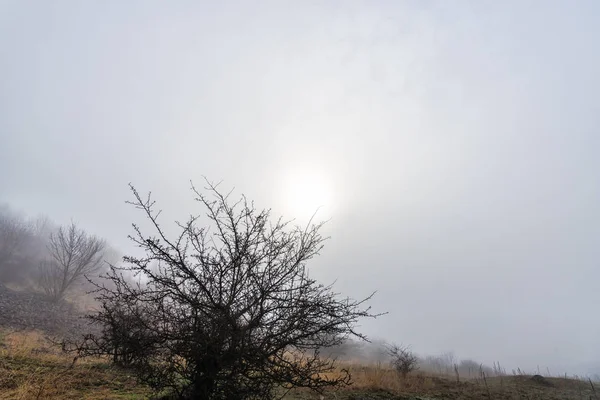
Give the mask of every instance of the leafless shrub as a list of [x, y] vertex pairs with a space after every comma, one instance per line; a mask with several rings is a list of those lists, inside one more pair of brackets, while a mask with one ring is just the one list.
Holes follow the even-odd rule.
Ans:
[[407, 347], [395, 344], [388, 345], [388, 354], [391, 358], [391, 363], [394, 368], [404, 377], [410, 373], [418, 368], [418, 357]]
[[[104, 304], [101, 325], [102, 333], [99, 335], [89, 334], [85, 335], [86, 347], [80, 349], [83, 355], [87, 356], [94, 355], [98, 356], [109, 355], [115, 365], [123, 367], [144, 363], [151, 354], [155, 338], [151, 330], [147, 328], [143, 322], [145, 320], [141, 310], [137, 308], [130, 309], [122, 304], [117, 303], [109, 305]], [[63, 345], [66, 351], [69, 345], [66, 341]], [[91, 318], [93, 323], [96, 318]]]
[[[81, 355], [100, 354], [112, 355], [115, 361], [128, 365], [140, 379], [157, 390], [170, 389], [181, 398], [223, 399], [272, 399], [276, 388], [302, 387], [320, 391], [324, 388], [350, 384], [349, 373], [327, 375], [335, 370], [335, 360], [321, 357], [318, 350], [341, 344], [349, 336], [366, 339], [353, 328], [360, 317], [375, 317], [364, 304], [372, 296], [360, 301], [340, 297], [331, 287], [319, 284], [308, 276], [305, 264], [320, 252], [325, 239], [319, 233], [322, 224], [294, 227], [280, 219], [271, 223], [269, 210], [258, 211], [244, 198], [233, 204], [210, 182], [207, 189], [211, 196], [207, 197], [193, 188], [196, 199], [206, 212], [209, 227], [197, 227], [198, 216], [194, 216], [179, 226], [180, 234], [170, 239], [158, 222], [158, 215], [149, 194], [144, 200], [132, 186], [133, 204], [147, 217], [154, 231], [154, 236], [145, 236], [136, 224], [132, 241], [146, 253], [143, 257], [125, 257], [125, 267], [113, 266], [105, 277], [110, 284], [98, 285], [97, 299], [101, 304], [100, 312], [90, 315], [90, 319], [104, 327], [101, 334], [87, 336], [85, 341], [75, 348]], [[136, 284], [124, 278], [129, 272], [141, 279]]]
[[69, 226], [60, 228], [50, 235], [48, 247], [48, 258], [40, 263], [40, 269], [39, 284], [52, 301], [60, 301], [70, 289], [88, 274], [94, 273], [100, 268], [103, 258], [103, 252], [106, 246], [104, 240], [97, 237], [88, 235], [85, 231], [77, 227], [75, 223], [71, 223]]

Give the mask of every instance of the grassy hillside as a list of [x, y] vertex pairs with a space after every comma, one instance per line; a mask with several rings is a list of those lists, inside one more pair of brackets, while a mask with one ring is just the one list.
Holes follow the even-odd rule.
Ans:
[[[5, 329], [0, 331], [0, 399], [87, 399], [91, 400], [110, 399], [147, 399], [152, 397], [152, 392], [124, 370], [113, 367], [106, 360], [98, 359], [76, 360], [62, 353], [37, 331], [13, 331]], [[369, 365], [354, 363], [341, 363], [340, 368], [349, 368], [355, 383], [351, 387], [325, 393], [323, 398], [314, 393], [298, 390], [288, 394], [285, 400], [335, 399], [339, 400], [448, 399], [581, 399], [599, 399], [591, 383], [574, 379], [533, 377], [524, 375], [474, 379], [465, 379], [421, 373], [414, 373], [403, 379], [394, 371], [382, 365]]]
[[40, 333], [35, 331], [21, 332], [8, 331], [4, 330], [0, 334], [0, 399], [140, 399], [147, 398], [150, 393], [147, 389], [140, 385], [124, 371], [113, 368], [107, 363], [102, 360], [78, 360], [73, 364], [73, 358], [61, 353], [59, 349], [49, 343]]

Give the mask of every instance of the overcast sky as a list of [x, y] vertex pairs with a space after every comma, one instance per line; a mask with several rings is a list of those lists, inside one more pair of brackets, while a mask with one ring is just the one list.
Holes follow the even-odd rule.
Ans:
[[152, 190], [167, 222], [197, 211], [189, 193], [189, 180], [201, 183], [202, 174], [254, 199], [260, 207], [273, 207], [274, 213], [303, 220], [321, 204], [320, 217], [331, 218], [325, 233], [331, 236], [321, 257], [313, 262], [313, 274], [328, 283], [337, 278], [337, 290], [357, 298], [377, 289], [373, 310], [391, 312], [377, 321], [364, 321], [362, 330], [371, 336], [406, 343], [422, 355], [452, 350], [462, 357], [528, 369], [549, 367], [552, 372], [584, 373], [600, 362], [600, 265], [600, 98], [600, 2], [594, 1], [169, 1], [42, 1], [0, 0], [0, 201], [31, 215], [42, 213], [62, 224], [72, 219], [91, 232], [103, 236], [122, 252], [129, 251], [130, 224], [142, 217], [123, 202], [130, 198], [127, 185], [130, 181], [142, 192]]

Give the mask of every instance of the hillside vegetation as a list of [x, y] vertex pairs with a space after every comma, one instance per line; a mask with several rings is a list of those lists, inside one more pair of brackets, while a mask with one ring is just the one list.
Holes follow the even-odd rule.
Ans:
[[[89, 324], [82, 310], [99, 305], [89, 296], [83, 296], [85, 282], [73, 275], [74, 286], [50, 285], [53, 280], [36, 284], [34, 262], [44, 254], [41, 244], [44, 229], [16, 219], [5, 218], [3, 232], [20, 246], [4, 247], [4, 264], [0, 265], [0, 276], [12, 289], [0, 283], [0, 399], [142, 399], [171, 400], [171, 392], [157, 392], [139, 381], [135, 369], [116, 366], [109, 352], [102, 352], [79, 358], [59, 346], [62, 339], [82, 338], [82, 334], [97, 333], [101, 326]], [[351, 311], [335, 324], [325, 323], [323, 332], [330, 335], [312, 335], [324, 341], [316, 343], [323, 350], [320, 359], [324, 366], [335, 365], [333, 369], [324, 368], [310, 369], [310, 364], [297, 362], [294, 367], [309, 366], [307, 377], [341, 382], [340, 388], [327, 387], [321, 395], [306, 388], [276, 392], [283, 400], [365, 400], [502, 399], [588, 399], [598, 400], [595, 383], [586, 379], [529, 375], [519, 370], [510, 375], [498, 364], [491, 368], [470, 360], [457, 360], [452, 353], [420, 358], [402, 346], [389, 347], [387, 343], [379, 341], [366, 342], [338, 339], [334, 334], [347, 333], [344, 329], [324, 329], [353, 322], [356, 316], [369, 316], [369, 312]], [[308, 308], [299, 308], [299, 315], [305, 315], [316, 306], [329, 309], [340, 304], [325, 296], [326, 303], [314, 303]], [[72, 226], [70, 232], [84, 242], [91, 237]], [[314, 293], [321, 294], [322, 287], [303, 280]], [[313, 299], [300, 296], [291, 304], [304, 304]], [[114, 288], [122, 288], [127, 282], [116, 280]], [[151, 359], [153, 368], [160, 369], [164, 366]], [[321, 236], [315, 236], [315, 249], [319, 248]], [[345, 385], [348, 372], [351, 378], [352, 385]], [[253, 377], [264, 377], [252, 368]], [[300, 236], [299, 244], [307, 243], [305, 236]], [[312, 330], [312, 324], [305, 323], [304, 330]], [[172, 281], [172, 288], [180, 288], [179, 282]], [[271, 278], [277, 283], [279, 275], [274, 273]], [[157, 244], [149, 239], [139, 243]], [[148, 313], [142, 313], [140, 321], [148, 317]], [[313, 313], [318, 323], [321, 313]], [[297, 272], [294, 263], [288, 271]], [[284, 323], [282, 332], [290, 331]], [[178, 385], [182, 375], [176, 375]], [[394, 354], [399, 357], [391, 364]], [[291, 346], [281, 348], [287, 352]], [[250, 210], [242, 215], [251, 215]]]
[[[6, 329], [0, 330], [0, 399], [87, 399], [91, 400], [110, 399], [159, 399], [162, 395], [153, 393], [129, 374], [127, 370], [112, 366], [106, 359], [96, 358], [76, 359], [64, 353], [49, 341], [45, 334], [39, 331]], [[523, 375], [515, 375], [476, 379], [464, 379], [421, 371], [411, 374], [404, 378], [385, 364], [364, 364], [343, 362], [338, 365], [340, 370], [346, 367], [350, 372], [355, 383], [348, 387], [334, 391], [325, 392], [323, 396], [308, 391], [298, 390], [288, 393], [283, 399], [292, 400], [335, 399], [339, 400], [462, 399], [549, 399], [563, 400], [570, 399], [598, 399], [592, 382], [572, 378], [546, 377]]]

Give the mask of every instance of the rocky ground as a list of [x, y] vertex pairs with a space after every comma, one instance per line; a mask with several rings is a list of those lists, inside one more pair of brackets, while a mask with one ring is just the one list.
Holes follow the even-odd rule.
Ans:
[[77, 311], [76, 307], [72, 303], [63, 302], [56, 304], [49, 301], [43, 294], [24, 291], [19, 291], [10, 289], [0, 283], [0, 327], [21, 330], [39, 330], [53, 335], [64, 336], [71, 336], [82, 332], [87, 325], [87, 323], [81, 312]]

